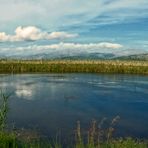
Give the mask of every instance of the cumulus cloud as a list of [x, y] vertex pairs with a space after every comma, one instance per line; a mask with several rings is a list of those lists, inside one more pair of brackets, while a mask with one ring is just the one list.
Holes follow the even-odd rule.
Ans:
[[101, 49], [99, 48], [104, 49], [116, 49], [124, 47], [120, 44], [107, 42], [93, 43], [84, 44], [76, 43], [64, 43], [62, 42], [58, 44], [45, 45], [43, 46], [37, 46], [38, 51], [39, 50], [44, 49], [84, 49], [82, 50], [89, 49]]
[[87, 43], [83, 44], [79, 43], [67, 43], [61, 42], [61, 43], [46, 45], [32, 45], [28, 46], [16, 47], [7, 48], [5, 47], [0, 49], [0, 55], [7, 56], [5, 57], [16, 56], [14, 57], [21, 56], [21, 57], [35, 55], [40, 54], [42, 55], [47, 54], [52, 57], [56, 57], [60, 55], [75, 55], [84, 54], [89, 53], [87, 54], [96, 53], [115, 53], [121, 51], [123, 45], [116, 43], [105, 42], [95, 43]]
[[5, 41], [9, 41], [13, 42], [18, 41], [24, 41], [31, 40], [29, 41], [44, 40], [61, 39], [72, 38], [78, 36], [78, 34], [72, 34], [65, 32], [55, 32], [49, 33], [42, 31], [38, 28], [34, 26], [30, 26], [26, 27], [18, 26], [20, 27], [17, 27], [15, 31], [15, 35], [11, 35], [7, 34], [4, 32], [0, 32], [0, 41], [4, 42]]
[[1, 56], [3, 57], [10, 58], [8, 57], [19, 58], [25, 58], [29, 57], [31, 58], [35, 56], [36, 58], [36, 56], [41, 58], [45, 56], [45, 57], [47, 56], [49, 58], [55, 58], [67, 56], [78, 56], [82, 54], [101, 54], [99, 53], [106, 54], [115, 54], [123, 50], [122, 49], [123, 45], [116, 43], [103, 42], [97, 43], [87, 43], [83, 44], [79, 43], [67, 43], [61, 42], [61, 43], [46, 45], [31, 45], [27, 46], [11, 47], [5, 47], [1, 48], [0, 53]]

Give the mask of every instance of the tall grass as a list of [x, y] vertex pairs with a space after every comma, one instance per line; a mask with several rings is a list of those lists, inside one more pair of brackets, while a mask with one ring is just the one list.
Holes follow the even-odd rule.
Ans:
[[8, 110], [8, 103], [9, 95], [4, 94], [1, 90], [0, 97], [0, 148], [5, 148], [14, 147], [16, 142], [16, 139], [14, 134], [12, 133], [7, 134], [5, 130], [6, 124], [6, 122]]
[[0, 61], [0, 73], [35, 73], [33, 72], [42, 73], [87, 73], [109, 73], [128, 74], [148, 74], [148, 61], [117, 61], [119, 60], [114, 61], [110, 61], [88, 60], [81, 60], [83, 61], [77, 60], [62, 60], [44, 61], [40, 60], [36, 61], [25, 60], [27, 61], [7, 60], [9, 61]]
[[6, 120], [8, 111], [8, 100], [9, 96], [4, 94], [4, 92], [3, 94], [1, 90], [0, 99], [0, 103], [1, 101], [0, 106], [0, 131], [4, 130], [6, 124]]
[[91, 126], [87, 133], [87, 140], [85, 140], [86, 138], [84, 137], [86, 136], [81, 133], [80, 123], [78, 120], [77, 124], [76, 137], [76, 141], [74, 147], [75, 148], [147, 148], [148, 146], [148, 142], [141, 141], [136, 139], [136, 140], [129, 137], [127, 138], [116, 138], [118, 139], [113, 138], [113, 134], [115, 129], [114, 130], [115, 125], [118, 121], [121, 118], [118, 116], [114, 118], [113, 118], [111, 122], [109, 127], [106, 129], [102, 129], [102, 126], [104, 122], [106, 119], [103, 119], [97, 126], [97, 122], [94, 120], [92, 121]]

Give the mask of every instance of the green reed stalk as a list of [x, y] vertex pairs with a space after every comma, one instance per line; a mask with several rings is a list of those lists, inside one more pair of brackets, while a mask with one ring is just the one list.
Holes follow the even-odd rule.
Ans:
[[8, 106], [8, 100], [9, 96], [4, 94], [4, 92], [3, 94], [1, 90], [1, 96], [0, 97], [1, 101], [0, 108], [0, 131], [3, 131], [6, 125], [7, 114], [9, 109]]

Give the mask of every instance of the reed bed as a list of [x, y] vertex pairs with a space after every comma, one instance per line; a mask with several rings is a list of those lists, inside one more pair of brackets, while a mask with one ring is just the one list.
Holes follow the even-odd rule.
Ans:
[[128, 61], [110, 60], [1, 60], [0, 63], [0, 71], [1, 75], [3, 73], [108, 73], [127, 74], [141, 74], [148, 75], [148, 62], [146, 61]]
[[120, 118], [121, 117], [117, 116], [116, 117], [112, 119], [108, 128], [104, 129], [102, 128], [103, 124], [106, 119], [105, 118], [101, 120], [102, 121], [98, 123], [94, 120], [93, 120], [89, 129], [88, 128], [87, 136], [87, 140], [84, 139], [86, 139], [84, 134], [80, 131], [82, 131], [80, 126], [80, 122], [78, 120], [77, 125], [76, 136], [76, 140], [74, 148], [147, 148], [148, 146], [148, 142], [146, 141], [141, 141], [137, 139], [133, 139], [129, 137], [125, 138], [113, 138], [113, 135], [115, 130], [115, 126], [118, 121]]

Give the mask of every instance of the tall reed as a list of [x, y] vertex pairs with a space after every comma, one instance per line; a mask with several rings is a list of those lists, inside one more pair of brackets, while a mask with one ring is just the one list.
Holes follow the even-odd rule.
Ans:
[[5, 95], [1, 90], [0, 99], [0, 103], [1, 101], [0, 108], [0, 131], [3, 131], [6, 125], [6, 122], [8, 110], [9, 109], [8, 106], [8, 101], [9, 95]]
[[108, 61], [90, 60], [60, 60], [62, 61], [58, 60], [47, 61], [49, 60], [44, 61], [38, 60], [34, 61], [29, 60], [23, 61], [9, 60], [7, 61], [0, 61], [0, 73], [108, 73], [127, 74], [143, 74], [148, 75], [148, 61], [123, 61], [113, 60]]

